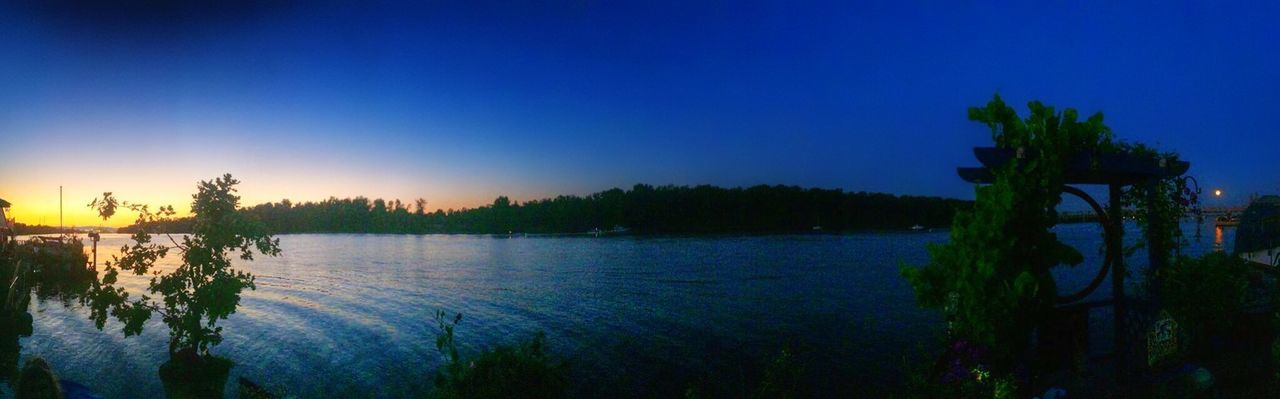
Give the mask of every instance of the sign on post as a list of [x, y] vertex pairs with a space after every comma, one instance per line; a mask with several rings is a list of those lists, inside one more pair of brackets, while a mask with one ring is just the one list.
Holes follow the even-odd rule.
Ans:
[[1178, 326], [1176, 321], [1165, 311], [1161, 311], [1159, 315], [1148, 332], [1147, 339], [1148, 366], [1154, 366], [1178, 352]]

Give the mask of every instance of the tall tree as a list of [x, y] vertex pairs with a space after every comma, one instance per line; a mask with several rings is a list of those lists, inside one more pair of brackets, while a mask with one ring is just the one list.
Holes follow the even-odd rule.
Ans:
[[418, 198], [415, 202], [416, 207], [415, 212], [418, 215], [423, 215], [426, 211], [427, 201], [423, 198]]

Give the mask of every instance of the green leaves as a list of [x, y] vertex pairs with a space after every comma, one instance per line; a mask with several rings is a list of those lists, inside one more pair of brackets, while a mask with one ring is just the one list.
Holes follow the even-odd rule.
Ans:
[[434, 319], [436, 321], [438, 330], [436, 345], [437, 349], [447, 356], [447, 361], [451, 364], [458, 365], [459, 361], [459, 355], [454, 340], [454, 332], [456, 325], [462, 320], [462, 314], [458, 313], [450, 322], [446, 317], [445, 312], [441, 310], [437, 310]]
[[[132, 236], [133, 244], [124, 246], [120, 256], [107, 263], [106, 271], [91, 293], [91, 317], [99, 329], [103, 328], [107, 313], [124, 323], [123, 331], [128, 336], [139, 334], [153, 313], [159, 313], [170, 329], [170, 354], [185, 349], [195, 349], [200, 355], [207, 355], [209, 347], [222, 341], [222, 328], [215, 325], [235, 312], [243, 289], [256, 289], [253, 275], [231, 269], [230, 252], [239, 252], [240, 259], [252, 261], [254, 252], [270, 256], [280, 255], [279, 241], [270, 236], [260, 222], [248, 219], [238, 212], [239, 200], [234, 187], [239, 182], [228, 174], [213, 180], [200, 182], [192, 203], [194, 222], [193, 234], [182, 237], [181, 242], [165, 234], [172, 246], [152, 242], [153, 237], [146, 226], [163, 225], [176, 214], [172, 206], [163, 206], [153, 213], [148, 205], [124, 203], [131, 210], [138, 213], [138, 231]], [[130, 271], [137, 275], [142, 275], [153, 269], [156, 263], [167, 256], [170, 250], [181, 251], [182, 263], [167, 273], [155, 272], [147, 291], [159, 297], [159, 301], [146, 296], [131, 302], [123, 288], [115, 287], [119, 270]], [[116, 201], [108, 191], [101, 200], [90, 202], [90, 207], [97, 207], [104, 220], [113, 214]]]
[[92, 202], [88, 204], [88, 207], [96, 209], [98, 211], [99, 215], [104, 221], [109, 219], [113, 216], [118, 205], [117, 200], [113, 197], [111, 192], [104, 192], [101, 198], [95, 198]]
[[127, 305], [114, 308], [112, 314], [124, 323], [123, 331], [126, 337], [141, 334], [146, 321], [150, 319], [152, 312], [147, 302], [147, 298], [144, 297]]
[[976, 199], [973, 209], [959, 212], [954, 218], [949, 243], [930, 247], [930, 263], [921, 268], [903, 267], [902, 274], [912, 285], [922, 306], [946, 310], [953, 333], [995, 348], [998, 361], [1010, 362], [1029, 346], [1030, 332], [1052, 305], [1057, 293], [1050, 269], [1059, 265], [1077, 265], [1084, 257], [1076, 250], [1060, 242], [1049, 229], [1058, 222], [1055, 208], [1060, 202], [1067, 160], [1076, 154], [1108, 151], [1114, 148], [1110, 131], [1099, 112], [1082, 122], [1076, 110], [1068, 108], [1060, 112], [1038, 101], [1028, 102], [1029, 116], [1022, 118], [996, 94], [985, 106], [969, 108], [969, 119], [988, 125], [997, 148], [1017, 149], [1020, 156], [994, 171], [995, 180], [991, 185], [976, 187]]
[[1021, 135], [1024, 130], [1022, 121], [1013, 109], [1005, 104], [997, 93], [986, 106], [981, 108], [971, 107], [968, 112], [970, 120], [986, 123], [991, 128], [993, 140], [999, 145], [1006, 147], [1011, 147], [1022, 139]]

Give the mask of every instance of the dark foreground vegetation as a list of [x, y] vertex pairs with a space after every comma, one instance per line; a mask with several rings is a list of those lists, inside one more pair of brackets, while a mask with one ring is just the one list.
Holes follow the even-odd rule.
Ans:
[[[1277, 336], [1279, 294], [1276, 268], [1252, 264], [1238, 256], [1219, 252], [1192, 258], [1180, 254], [1185, 243], [1179, 221], [1198, 207], [1198, 186], [1184, 175], [1177, 155], [1114, 139], [1100, 112], [1083, 120], [1074, 108], [1059, 111], [1035, 101], [1028, 104], [1031, 113], [1024, 119], [997, 96], [984, 107], [970, 108], [970, 119], [990, 126], [995, 147], [1011, 155], [1008, 161], [982, 160], [989, 184], [977, 186], [975, 206], [957, 213], [948, 242], [930, 245], [930, 262], [920, 267], [904, 266], [901, 272], [914, 289], [920, 306], [938, 310], [947, 320], [947, 339], [934, 361], [920, 366], [905, 393], [908, 397], [931, 398], [1123, 397], [1160, 398], [1278, 397], [1280, 390], [1280, 341]], [[1064, 244], [1050, 229], [1061, 220], [1055, 210], [1067, 185], [1095, 184], [1100, 181], [1111, 184], [1113, 206], [1103, 235], [1113, 288], [1107, 301], [1084, 301], [1085, 296], [1059, 291], [1053, 269], [1081, 265], [1083, 258], [1078, 250]], [[1113, 347], [1091, 347], [1095, 311], [1113, 320], [1107, 331]], [[1119, 215], [1132, 215], [1143, 234], [1134, 245], [1126, 245]], [[1126, 273], [1123, 260], [1139, 248], [1147, 249], [1144, 273]], [[1120, 178], [1139, 170], [1141, 179], [1126, 182]], [[1126, 160], [1103, 168], [1105, 158]]]
[[[548, 352], [546, 336], [540, 332], [517, 344], [502, 344], [482, 350], [469, 356], [460, 354], [456, 340], [456, 329], [462, 320], [461, 313], [449, 318], [444, 311], [437, 311], [435, 321], [437, 328], [436, 346], [445, 362], [435, 373], [432, 389], [427, 397], [437, 399], [465, 399], [598, 397], [603, 395], [589, 393], [593, 389], [584, 385], [584, 381], [574, 379], [570, 363]], [[759, 399], [812, 397], [802, 382], [804, 368], [790, 349], [783, 349], [775, 355], [762, 359], [753, 359], [737, 366], [760, 366], [758, 372], [748, 374], [741, 368], [735, 378], [709, 371], [698, 377], [684, 381], [672, 375], [677, 381], [653, 381], [652, 383], [679, 386], [678, 391], [650, 392], [639, 397], [666, 397], [692, 399], [726, 397]]]
[[[668, 233], [751, 233], [811, 231], [818, 225], [825, 231], [864, 229], [905, 229], [915, 225], [932, 227], [948, 225], [956, 210], [970, 206], [972, 202], [953, 199], [832, 190], [791, 186], [758, 186], [747, 188], [723, 188], [711, 186], [653, 186], [640, 184], [629, 190], [613, 189], [582, 197], [566, 196], [519, 203], [500, 196], [491, 204], [472, 209], [427, 211], [427, 202], [420, 199], [411, 204], [361, 197], [297, 203], [286, 200], [249, 207], [240, 211], [262, 221], [273, 233], [469, 233], [492, 234], [523, 233], [583, 233], [598, 229], [606, 231], [622, 228], [641, 234]], [[173, 232], [190, 232], [191, 219], [184, 218], [171, 221], [162, 230]], [[137, 224], [123, 228], [119, 232], [135, 232]]]
[[14, 223], [13, 229], [14, 235], [43, 235], [52, 234], [71, 233], [71, 229], [61, 229], [57, 226], [37, 225], [30, 225], [22, 223]]

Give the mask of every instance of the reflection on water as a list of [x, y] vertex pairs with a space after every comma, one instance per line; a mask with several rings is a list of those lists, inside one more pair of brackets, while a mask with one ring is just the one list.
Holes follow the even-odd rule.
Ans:
[[19, 354], [21, 350], [20, 338], [32, 335], [32, 316], [23, 310], [18, 312], [0, 312], [0, 384], [8, 384], [16, 378], [19, 365]]
[[[0, 242], [0, 387], [6, 387], [17, 378], [21, 349], [20, 338], [32, 336], [33, 318], [31, 314], [27, 312], [29, 297], [22, 279], [15, 279], [15, 274], [22, 274], [11, 250], [5, 243]], [[0, 388], [0, 397], [4, 394], [4, 390]]]
[[1218, 252], [1222, 252], [1224, 249], [1224, 226], [1215, 226], [1214, 233], [1214, 242], [1213, 247], [1214, 251]]
[[[49, 242], [39, 245], [18, 245], [12, 242], [0, 243], [0, 384], [4, 388], [12, 388], [20, 377], [20, 355], [23, 349], [19, 339], [33, 335], [34, 319], [29, 310], [29, 305], [33, 296], [41, 302], [56, 298], [65, 308], [77, 305], [91, 284], [95, 274], [84, 267], [84, 258], [78, 255], [84, 250], [77, 240], [64, 242]], [[0, 397], [12, 393], [0, 388]]]
[[[807, 382], [819, 396], [883, 396], [901, 381], [902, 360], [936, 344], [942, 326], [937, 315], [917, 308], [911, 288], [899, 277], [898, 266], [927, 262], [926, 243], [946, 240], [946, 232], [924, 233], [729, 237], [501, 238], [467, 236], [335, 235], [280, 235], [283, 256], [241, 264], [257, 276], [257, 290], [245, 292], [238, 312], [222, 323], [226, 340], [212, 351], [236, 363], [227, 380], [245, 377], [268, 389], [302, 397], [413, 397], [429, 389], [431, 373], [443, 362], [434, 346], [431, 316], [438, 308], [467, 315], [457, 331], [464, 351], [525, 338], [537, 330], [546, 330], [551, 350], [569, 359], [579, 387], [575, 397], [677, 396], [696, 379], [733, 383], [751, 372], [750, 364], [789, 346], [805, 366]], [[99, 332], [76, 301], [44, 300], [31, 302], [34, 334], [21, 340], [21, 357], [44, 356], [62, 377], [82, 383], [107, 397], [162, 397], [166, 391], [155, 370], [167, 360], [168, 329], [157, 320], [150, 321], [141, 336], [125, 338], [113, 319]], [[1060, 225], [1055, 232], [1087, 257], [1084, 265], [1056, 270], [1062, 291], [1079, 290], [1094, 276], [1101, 259], [1102, 240], [1096, 224]], [[147, 278], [125, 275], [121, 284], [136, 293], [145, 289]], [[101, 248], [118, 248], [128, 240], [124, 235], [104, 235]], [[1138, 252], [1127, 260], [1138, 276], [1146, 256]], [[1126, 226], [1126, 241], [1141, 235], [1132, 224]], [[1191, 255], [1210, 249], [1195, 243], [1183, 253]], [[239, 386], [229, 382], [225, 393], [236, 396]], [[1111, 285], [1105, 283], [1096, 295], [1104, 295]]]

